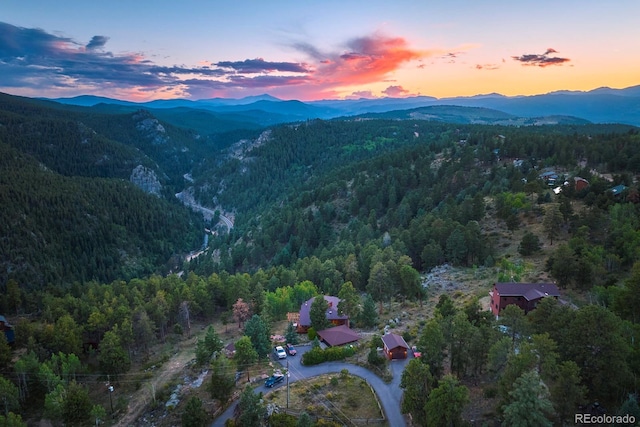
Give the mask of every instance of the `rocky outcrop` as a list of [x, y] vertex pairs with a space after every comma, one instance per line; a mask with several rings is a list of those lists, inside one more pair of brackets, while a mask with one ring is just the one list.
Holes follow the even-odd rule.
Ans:
[[142, 165], [137, 165], [133, 170], [130, 177], [130, 181], [135, 185], [140, 188], [145, 192], [159, 196], [162, 188], [155, 171]]
[[145, 137], [150, 140], [152, 144], [157, 145], [168, 143], [169, 138], [163, 125], [154, 117], [149, 113], [143, 110], [141, 110], [133, 115], [133, 120], [136, 121], [136, 129]]

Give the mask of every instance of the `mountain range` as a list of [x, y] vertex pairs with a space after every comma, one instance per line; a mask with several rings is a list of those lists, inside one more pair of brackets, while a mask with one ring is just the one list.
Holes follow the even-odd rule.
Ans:
[[[157, 117], [168, 121], [175, 125], [194, 128], [208, 134], [238, 129], [252, 129], [282, 123], [313, 119], [329, 119], [348, 116], [360, 116], [372, 113], [395, 113], [385, 117], [408, 118], [422, 118], [436, 120], [469, 123], [525, 125], [530, 124], [548, 124], [573, 122], [618, 123], [640, 126], [640, 85], [621, 89], [603, 87], [588, 91], [558, 91], [540, 95], [526, 96], [506, 96], [494, 93], [466, 97], [438, 98], [427, 96], [420, 96], [401, 98], [388, 98], [308, 101], [282, 100], [266, 94], [238, 99], [214, 98], [197, 100], [177, 99], [152, 101], [140, 103], [87, 95], [70, 98], [51, 99], [59, 103], [95, 108], [102, 112], [126, 112], [138, 109], [152, 109]], [[488, 113], [487, 108], [505, 114], [501, 119], [489, 118], [484, 113], [477, 117], [480, 110], [473, 111], [470, 119], [460, 108], [452, 117], [450, 109], [445, 109], [447, 117], [440, 117], [438, 110], [433, 108], [442, 106], [475, 107]], [[424, 114], [414, 114], [408, 117], [396, 111], [416, 110], [425, 107], [431, 108]], [[488, 116], [497, 116], [491, 112]]]

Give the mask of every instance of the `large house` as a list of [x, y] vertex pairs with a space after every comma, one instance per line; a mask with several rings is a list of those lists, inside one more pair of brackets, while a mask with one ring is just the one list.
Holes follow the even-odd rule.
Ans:
[[[340, 301], [339, 297], [325, 295], [324, 298], [328, 305], [326, 312], [326, 318], [335, 326], [344, 325], [348, 325], [349, 316], [338, 314], [338, 304]], [[306, 333], [311, 325], [310, 312], [311, 306], [316, 297], [314, 297], [306, 301], [301, 305], [298, 325], [296, 330], [300, 333]]]
[[491, 311], [497, 318], [504, 308], [509, 305], [514, 304], [524, 310], [525, 314], [534, 309], [542, 298], [549, 297], [557, 298], [561, 295], [556, 285], [552, 283], [495, 283], [493, 289], [489, 293], [491, 297]]

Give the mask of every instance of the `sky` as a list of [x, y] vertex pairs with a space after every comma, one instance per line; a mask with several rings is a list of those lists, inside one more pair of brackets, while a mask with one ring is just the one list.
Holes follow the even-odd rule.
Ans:
[[354, 1], [212, 0], [113, 0], [106, 2], [67, 0], [0, 0], [0, 92], [23, 96], [52, 98], [94, 95], [142, 102], [157, 99], [185, 98], [189, 99], [236, 98], [267, 93], [278, 98], [304, 100], [424, 96], [441, 98], [496, 93], [509, 96], [541, 94], [561, 90], [586, 91], [601, 87], [623, 88], [640, 84], [640, 1], [636, 0], [534, 0], [383, 0]]

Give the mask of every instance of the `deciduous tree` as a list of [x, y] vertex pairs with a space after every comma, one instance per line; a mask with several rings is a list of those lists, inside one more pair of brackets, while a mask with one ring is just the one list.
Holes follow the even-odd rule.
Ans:
[[250, 314], [250, 310], [248, 304], [244, 302], [242, 298], [239, 298], [233, 306], [233, 315], [234, 319], [238, 322], [238, 328], [242, 328], [245, 321], [249, 318]]

